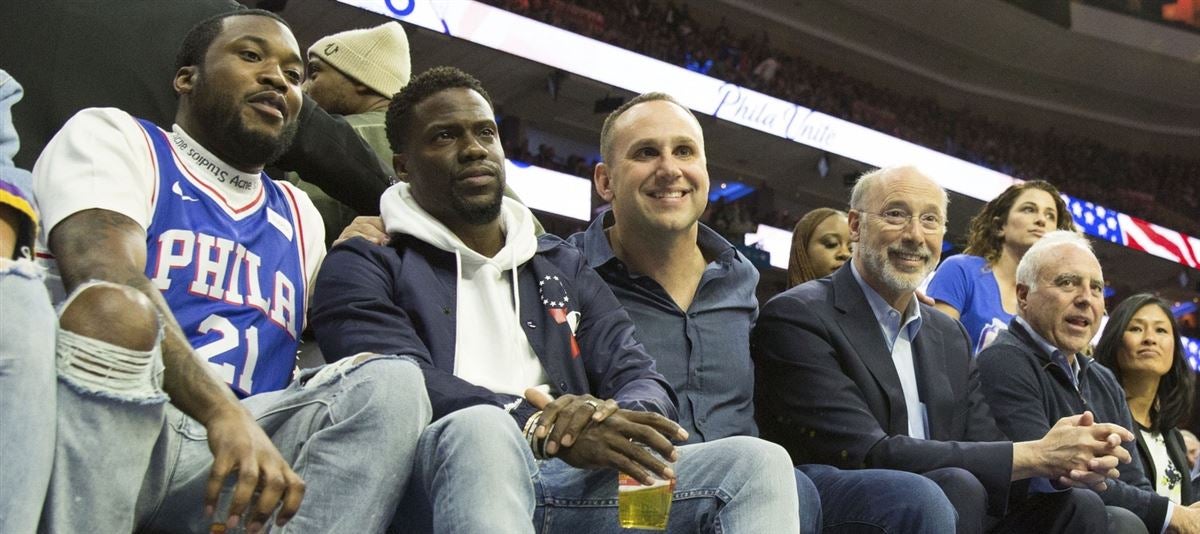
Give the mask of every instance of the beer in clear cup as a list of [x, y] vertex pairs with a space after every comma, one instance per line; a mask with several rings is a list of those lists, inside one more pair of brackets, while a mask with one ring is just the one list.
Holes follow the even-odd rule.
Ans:
[[[619, 520], [621, 528], [652, 530], [665, 530], [667, 526], [675, 481], [662, 479], [652, 473], [653, 483], [649, 485], [643, 485], [636, 479], [623, 473], [618, 473], [618, 498]], [[646, 449], [669, 467], [673, 467], [672, 463], [663, 459], [657, 452]]]

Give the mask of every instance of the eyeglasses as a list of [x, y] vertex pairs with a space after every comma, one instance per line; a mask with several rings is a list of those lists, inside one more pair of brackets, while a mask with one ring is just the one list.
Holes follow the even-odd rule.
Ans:
[[880, 217], [886, 225], [895, 229], [906, 228], [915, 217], [917, 219], [922, 230], [927, 234], [932, 234], [945, 231], [945, 219], [940, 215], [935, 213], [911, 214], [904, 210], [900, 209], [890, 209], [880, 213], [876, 213], [859, 210], [854, 210], [865, 215], [869, 215]]

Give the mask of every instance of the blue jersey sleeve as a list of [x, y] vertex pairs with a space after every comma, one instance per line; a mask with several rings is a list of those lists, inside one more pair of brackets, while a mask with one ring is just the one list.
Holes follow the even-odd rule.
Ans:
[[973, 284], [972, 279], [969, 275], [967, 263], [964, 256], [953, 256], [946, 259], [938, 269], [928, 285], [926, 294], [937, 301], [947, 304], [959, 311], [960, 315], [964, 312], [971, 295]]

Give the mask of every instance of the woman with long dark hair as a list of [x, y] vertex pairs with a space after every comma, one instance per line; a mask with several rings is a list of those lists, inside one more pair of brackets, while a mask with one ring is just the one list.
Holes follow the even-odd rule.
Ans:
[[794, 229], [788, 268], [788, 288], [831, 274], [849, 260], [851, 251], [847, 213], [831, 208], [817, 208], [806, 213], [797, 223]]
[[977, 353], [989, 344], [999, 332], [1005, 329], [1017, 310], [1016, 269], [1025, 252], [1044, 234], [1056, 230], [1075, 230], [1074, 223], [1059, 192], [1052, 184], [1042, 181], [1029, 181], [1011, 186], [991, 201], [971, 220], [968, 242], [964, 253], [947, 258], [938, 269], [927, 287], [926, 294], [935, 301], [936, 308], [961, 321], [969, 335], [973, 350]]
[[1145, 472], [1158, 493], [1180, 504], [1191, 504], [1199, 497], [1190, 477], [1185, 443], [1178, 427], [1186, 421], [1193, 403], [1194, 377], [1185, 360], [1177, 323], [1167, 302], [1151, 294], [1139, 294], [1127, 298], [1113, 310], [1094, 353], [1096, 360], [1112, 370], [1125, 392], [1132, 417], [1138, 428], [1134, 432]]

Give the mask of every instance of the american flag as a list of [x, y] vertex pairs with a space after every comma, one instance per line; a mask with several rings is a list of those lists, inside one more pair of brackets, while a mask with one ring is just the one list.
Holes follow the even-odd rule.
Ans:
[[[1200, 267], [1200, 239], [1195, 238], [1095, 204], [1063, 194], [1063, 198], [1076, 224], [1088, 235], [1135, 249], [1194, 268]], [[1200, 339], [1181, 337], [1184, 355], [1192, 369], [1200, 372]]]
[[1200, 239], [1195, 238], [1101, 206], [1065, 194], [1062, 195], [1075, 222], [1086, 234], [1182, 264], [1192, 268], [1200, 268]]

